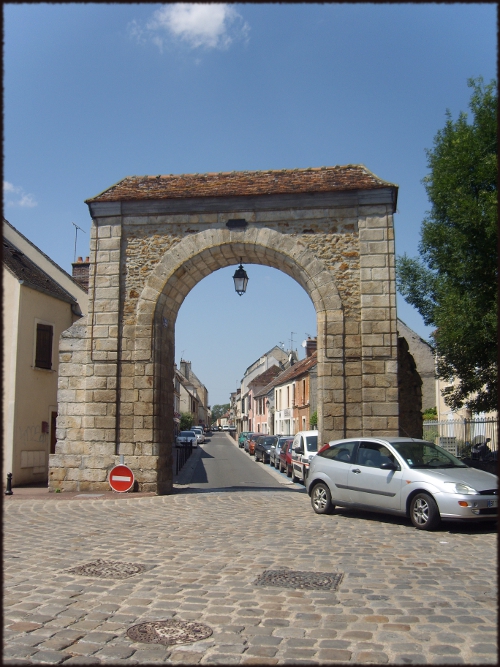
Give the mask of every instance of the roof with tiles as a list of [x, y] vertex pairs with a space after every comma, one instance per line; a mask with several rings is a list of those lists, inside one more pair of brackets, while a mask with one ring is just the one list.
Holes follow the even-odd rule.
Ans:
[[267, 395], [271, 389], [290, 381], [306, 373], [317, 364], [317, 353], [315, 350], [310, 356], [284, 370], [266, 386], [256, 394], [254, 394], [254, 398], [256, 398]]
[[43, 292], [61, 300], [73, 304], [77, 304], [75, 298], [64, 289], [29, 258], [8, 240], [3, 238], [3, 263], [12, 274], [18, 279], [21, 284]]
[[397, 189], [396, 185], [380, 179], [363, 165], [345, 165], [339, 166], [259, 171], [240, 171], [198, 174], [191, 174], [148, 176], [129, 176], [92, 198], [86, 200], [86, 203], [142, 200], [177, 199], [201, 197], [218, 197], [260, 195], [314, 193], [353, 190], [367, 190], [391, 187]]
[[249, 382], [248, 387], [249, 388], [253, 389], [257, 387], [261, 388], [269, 383], [282, 372], [282, 368], [276, 365], [274, 365], [269, 367], [266, 371], [255, 377], [253, 380]]

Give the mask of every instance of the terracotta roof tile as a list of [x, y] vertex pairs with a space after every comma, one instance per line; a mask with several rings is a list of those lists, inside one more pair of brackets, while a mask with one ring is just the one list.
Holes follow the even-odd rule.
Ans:
[[363, 165], [347, 165], [340, 166], [260, 171], [239, 171], [214, 173], [147, 176], [128, 176], [96, 196], [86, 200], [86, 203], [110, 201], [124, 201], [154, 199], [177, 199], [199, 197], [218, 197], [281, 194], [291, 194], [353, 190], [366, 190], [396, 186], [377, 177]]
[[273, 387], [278, 386], [295, 378], [307, 372], [317, 364], [317, 353], [315, 350], [312, 355], [296, 363], [283, 371], [263, 389], [254, 394], [254, 398], [267, 395]]

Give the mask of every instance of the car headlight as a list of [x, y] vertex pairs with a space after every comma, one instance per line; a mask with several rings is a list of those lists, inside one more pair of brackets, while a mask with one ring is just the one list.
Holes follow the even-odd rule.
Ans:
[[445, 482], [446, 485], [451, 485], [449, 492], [454, 493], [465, 495], [475, 495], [478, 493], [475, 489], [464, 483]]

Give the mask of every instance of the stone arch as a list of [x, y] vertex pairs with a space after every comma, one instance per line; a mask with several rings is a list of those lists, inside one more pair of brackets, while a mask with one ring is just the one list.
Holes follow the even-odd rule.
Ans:
[[60, 347], [59, 412], [56, 453], [50, 457], [50, 488], [105, 491], [108, 472], [122, 455], [133, 470], [140, 490], [168, 493], [172, 491], [172, 420], [167, 413], [173, 397], [172, 378], [176, 313], [188, 293], [199, 281], [217, 269], [243, 261], [276, 267], [294, 279], [307, 291], [316, 309], [318, 329], [318, 418], [321, 441], [348, 436], [398, 434], [399, 422], [393, 215], [396, 209], [397, 187], [377, 177], [360, 164], [312, 169], [148, 177], [129, 177], [87, 202], [92, 217], [88, 323], [64, 335]]
[[206, 230], [185, 238], [165, 254], [147, 280], [138, 301], [135, 330], [133, 334], [135, 360], [151, 359], [155, 317], [175, 317], [185, 297], [198, 282], [217, 269], [240, 263], [240, 257], [245, 264], [262, 264], [279, 269], [294, 279], [307, 293], [313, 302], [318, 318], [318, 347], [324, 349], [328, 318], [327, 313], [337, 322], [343, 322], [342, 304], [334, 277], [321, 260], [315, 257], [304, 244], [274, 230], [254, 228], [244, 232], [233, 232], [223, 228]]

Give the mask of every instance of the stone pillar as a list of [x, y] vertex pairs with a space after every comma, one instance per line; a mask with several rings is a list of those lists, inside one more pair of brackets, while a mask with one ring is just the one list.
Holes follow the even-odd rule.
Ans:
[[360, 249], [361, 334], [362, 356], [362, 376], [361, 380], [363, 413], [362, 417], [363, 433], [367, 435], [399, 435], [399, 425], [397, 361], [397, 330], [393, 217], [385, 205], [360, 207], [359, 229]]

